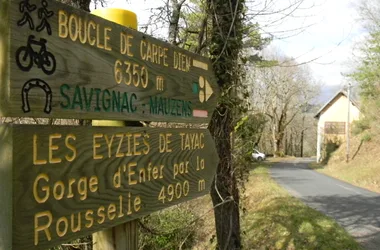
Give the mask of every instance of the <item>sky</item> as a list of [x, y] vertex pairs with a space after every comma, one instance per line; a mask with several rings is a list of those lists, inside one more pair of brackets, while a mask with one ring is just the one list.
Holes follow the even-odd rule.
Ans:
[[[302, 63], [307, 62], [313, 73], [314, 78], [322, 84], [320, 102], [327, 101], [338, 91], [348, 84], [348, 80], [344, 75], [351, 72], [354, 65], [352, 62], [353, 55], [358, 53], [357, 49], [366, 34], [365, 30], [362, 28], [359, 16], [357, 12], [357, 5], [360, 0], [305, 0], [301, 7], [293, 15], [277, 26], [267, 27], [273, 30], [274, 35], [279, 30], [293, 30], [303, 26], [306, 27], [300, 34], [295, 34], [298, 32], [291, 32], [285, 33], [286, 38], [276, 37], [271, 46], [279, 49], [289, 56], [297, 59], [297, 63]], [[280, 2], [289, 2], [285, 0], [280, 0]]]
[[[273, 43], [266, 49], [279, 49], [283, 54], [296, 59], [298, 63], [307, 63], [312, 70], [314, 78], [322, 84], [322, 95], [327, 99], [346, 84], [348, 80], [342, 75], [348, 73], [352, 68], [349, 62], [353, 54], [353, 50], [359, 43], [365, 34], [360, 24], [355, 4], [357, 4], [359, 0], [303, 0], [303, 3], [294, 10], [296, 11], [288, 10], [288, 17], [284, 18], [280, 15], [267, 15], [264, 13], [288, 7], [289, 3], [300, 0], [272, 0], [273, 4], [265, 7], [257, 5], [251, 6], [256, 14], [259, 9], [261, 14], [252, 16], [253, 21], [257, 21], [262, 27], [263, 34], [273, 34]], [[109, 0], [108, 7], [121, 8], [131, 10], [137, 14], [139, 25], [145, 24], [149, 17], [151, 8], [155, 8], [163, 4], [163, 0]], [[268, 3], [272, 1], [260, 1]], [[256, 1], [246, 1], [249, 2], [258, 2]]]
[[[301, 10], [297, 12], [298, 18], [288, 18], [286, 22], [276, 28], [290, 29], [299, 27], [300, 23], [304, 23], [305, 29], [301, 34], [296, 35], [283, 39], [274, 40], [273, 45], [285, 52], [286, 55], [296, 58], [299, 63], [306, 62], [311, 62], [308, 64], [312, 69], [315, 77], [325, 85], [343, 85], [347, 83], [346, 79], [341, 75], [348, 73], [351, 69], [349, 61], [353, 54], [353, 49], [358, 46], [365, 33], [361, 26], [355, 5], [359, 1], [341, 0], [307, 0], [304, 5], [305, 10]], [[306, 9], [310, 5], [310, 9]]]

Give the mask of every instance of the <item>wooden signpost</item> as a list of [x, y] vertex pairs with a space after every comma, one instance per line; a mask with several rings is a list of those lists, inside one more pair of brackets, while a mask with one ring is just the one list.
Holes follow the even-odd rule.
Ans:
[[[0, 250], [45, 249], [82, 236], [108, 229], [151, 213], [208, 193], [218, 162], [218, 157], [213, 140], [208, 130], [196, 129], [166, 129], [115, 127], [90, 127], [11, 125], [2, 125], [0, 131]], [[219, 94], [218, 88], [208, 59], [181, 49], [137, 31], [54, 1], [42, 0], [0, 0], [0, 116], [91, 119], [95, 120], [184, 122], [201, 123], [209, 122]]]
[[218, 88], [208, 59], [156, 39], [145, 34], [57, 2], [44, 0], [0, 0], [0, 87], [2, 91], [0, 95], [0, 116], [91, 119], [158, 121], [193, 122], [209, 122], [218, 97]]
[[0, 140], [2, 162], [0, 170], [0, 197], [3, 205], [0, 214], [1, 227], [0, 234], [0, 249], [4, 250], [45, 249], [84, 235], [120, 224], [208, 193], [218, 161], [218, 157], [213, 140], [208, 130], [196, 129], [178, 129], [83, 127], [7, 125], [0, 127]]

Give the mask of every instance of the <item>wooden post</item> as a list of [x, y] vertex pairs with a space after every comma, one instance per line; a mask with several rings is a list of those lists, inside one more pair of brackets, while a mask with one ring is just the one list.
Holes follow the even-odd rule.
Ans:
[[346, 131], [346, 163], [350, 162], [349, 161], [350, 149], [350, 107], [351, 103], [350, 96], [350, 91], [351, 85], [349, 82], [348, 86], [347, 97], [348, 101], [347, 110], [347, 114]]
[[12, 177], [12, 165], [13, 157], [11, 133], [10, 129], [5, 125], [0, 126], [0, 145], [1, 149], [0, 154], [1, 159], [0, 170], [0, 199], [2, 202], [2, 207], [0, 210], [0, 218], [1, 224], [0, 231], [0, 249], [12, 249]]
[[[93, 234], [93, 250], [138, 250], [138, 220], [134, 220], [129, 222], [128, 222], [106, 230], [97, 232]], [[112, 21], [130, 28], [137, 29], [137, 18], [135, 13], [126, 10], [118, 9], [99, 9], [92, 12], [92, 14], [99, 16], [110, 21]], [[124, 126], [124, 121], [100, 120], [93, 120], [92, 125], [95, 126]]]
[[[128, 222], [109, 229], [97, 232], [93, 234], [93, 250], [134, 250], [138, 249], [138, 220], [134, 220], [129, 222]], [[113, 126], [120, 127], [124, 126], [124, 121], [100, 120], [93, 120], [92, 123], [93, 126]]]
[[134, 250], [138, 248], [138, 220], [134, 220], [129, 222], [128, 222], [106, 230], [97, 232], [93, 234], [93, 250]]

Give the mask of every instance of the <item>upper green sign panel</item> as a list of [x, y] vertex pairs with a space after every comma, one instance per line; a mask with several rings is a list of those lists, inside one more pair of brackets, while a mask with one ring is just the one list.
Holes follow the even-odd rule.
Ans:
[[97, 119], [189, 122], [208, 122], [216, 105], [218, 93], [217, 84], [208, 59], [158, 40], [140, 32], [133, 30], [54, 1], [40, 0], [0, 0], [0, 83], [1, 87], [0, 100], [0, 113], [4, 116]]

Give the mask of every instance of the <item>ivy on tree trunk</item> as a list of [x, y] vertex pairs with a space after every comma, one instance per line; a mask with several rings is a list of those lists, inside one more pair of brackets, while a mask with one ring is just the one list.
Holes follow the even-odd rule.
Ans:
[[239, 191], [237, 185], [237, 179], [234, 167], [232, 163], [232, 142], [231, 137], [234, 127], [232, 123], [236, 102], [234, 87], [239, 81], [240, 77], [239, 72], [239, 58], [242, 48], [244, 0], [207, 0], [208, 10], [213, 22], [212, 27], [210, 53], [214, 71], [216, 75], [217, 81], [222, 91], [222, 96], [209, 124], [209, 128], [214, 137], [220, 160], [211, 190], [211, 196], [215, 208], [214, 210], [218, 249], [241, 249], [240, 225], [239, 210]]

